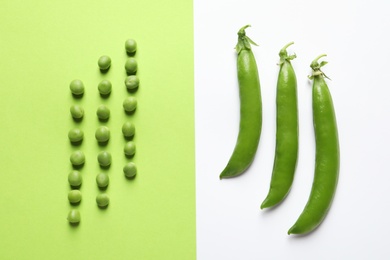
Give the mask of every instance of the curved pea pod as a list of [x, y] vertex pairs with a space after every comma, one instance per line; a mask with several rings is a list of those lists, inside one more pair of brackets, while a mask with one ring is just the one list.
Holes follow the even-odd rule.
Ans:
[[288, 55], [286, 49], [293, 41], [282, 48], [279, 54], [280, 58], [280, 68], [277, 85], [276, 104], [277, 115], [276, 118], [276, 142], [274, 163], [271, 181], [269, 191], [267, 196], [261, 205], [261, 209], [272, 207], [280, 203], [286, 197], [290, 190], [293, 182], [298, 156], [298, 109], [297, 86], [297, 82], [295, 73], [290, 61], [296, 57], [296, 55]]
[[245, 35], [245, 29], [250, 26], [248, 25], [241, 28], [238, 33], [238, 42], [236, 47], [237, 55], [237, 71], [239, 87], [240, 103], [240, 117], [239, 132], [234, 150], [225, 168], [220, 175], [220, 178], [229, 178], [237, 176], [243, 173], [251, 164], [254, 159], [260, 138], [262, 123], [262, 105], [261, 98], [260, 83], [256, 61], [251, 48], [251, 44], [256, 44]]
[[314, 74], [309, 78], [313, 79], [312, 97], [313, 115], [313, 120], [315, 136], [316, 150], [314, 179], [310, 195], [306, 205], [303, 211], [294, 225], [289, 229], [288, 234], [305, 234], [311, 232], [321, 224], [330, 208], [334, 197], [338, 181], [340, 159], [338, 133], [335, 113], [331, 94], [325, 81], [326, 75], [319, 69], [327, 63], [325, 62], [318, 63], [318, 59], [326, 55], [320, 55], [310, 64]]

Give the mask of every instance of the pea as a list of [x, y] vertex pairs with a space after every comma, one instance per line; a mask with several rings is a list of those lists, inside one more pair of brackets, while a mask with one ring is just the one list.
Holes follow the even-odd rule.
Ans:
[[123, 168], [124, 175], [129, 178], [133, 178], [137, 174], [137, 170], [136, 165], [132, 162], [130, 162], [126, 164]]
[[323, 54], [313, 60], [310, 66], [313, 71], [310, 77], [313, 81], [312, 90], [312, 102], [313, 124], [314, 128], [316, 149], [315, 156], [315, 163], [314, 176], [309, 197], [305, 207], [293, 226], [288, 230], [288, 234], [305, 234], [310, 232], [317, 228], [322, 222], [326, 216], [331, 206], [337, 186], [339, 174], [340, 158], [338, 131], [333, 101], [332, 96], [325, 80], [327, 77], [320, 68], [327, 64], [326, 60], [319, 62], [319, 59], [327, 55]]
[[68, 181], [70, 185], [70, 186], [75, 187], [79, 187], [82, 183], [82, 177], [79, 171], [73, 170], [68, 175]]
[[127, 41], [126, 39], [125, 46], [126, 52], [129, 52], [127, 53], [132, 54], [136, 52], [137, 48], [137, 44], [135, 40], [133, 39], [128, 39]]
[[83, 152], [79, 150], [74, 152], [73, 152], [70, 157], [70, 159], [71, 163], [75, 166], [77, 166], [81, 165], [85, 163], [85, 156]]
[[80, 213], [77, 209], [72, 209], [68, 214], [67, 220], [72, 224], [76, 224], [80, 222], [81, 218]]
[[247, 37], [245, 30], [250, 25], [248, 25], [241, 28], [238, 33], [238, 42], [236, 46], [236, 50], [237, 54], [236, 58], [240, 103], [240, 117], [239, 130], [235, 146], [228, 162], [220, 175], [220, 179], [225, 178], [229, 178], [238, 176], [246, 171], [253, 161], [257, 150], [261, 134], [262, 124], [262, 103], [261, 90], [258, 70], [254, 54], [251, 49], [251, 44], [255, 44], [252, 40]]
[[77, 95], [75, 96], [82, 95], [84, 92], [84, 85], [82, 81], [77, 79], [73, 80], [70, 84], [70, 91], [73, 93], [71, 94]]
[[134, 142], [132, 141], [130, 141], [126, 143], [124, 147], [124, 151], [125, 155], [129, 156], [133, 156], [134, 155], [136, 150], [136, 146]]
[[105, 55], [104, 55], [100, 57], [98, 61], [98, 65], [101, 71], [102, 70], [108, 70], [110, 68], [111, 64], [111, 58], [109, 56]]
[[109, 178], [108, 174], [103, 173], [99, 173], [96, 177], [96, 180], [98, 187], [103, 188], [107, 187], [109, 183]]
[[125, 65], [125, 69], [128, 74], [131, 75], [136, 74], [137, 70], [137, 62], [135, 58], [128, 58], [126, 61]]
[[109, 152], [105, 151], [101, 151], [98, 155], [97, 159], [99, 164], [104, 167], [106, 167], [110, 165], [112, 160], [111, 154]]
[[112, 83], [108, 80], [102, 80], [98, 85], [98, 89], [100, 94], [103, 95], [107, 95], [111, 93], [112, 87]]
[[83, 138], [84, 134], [83, 131], [77, 128], [73, 129], [71, 129], [68, 133], [68, 137], [70, 141], [71, 142], [73, 143], [78, 142], [79, 142], [84, 139]]
[[101, 127], [98, 127], [95, 133], [95, 137], [98, 142], [107, 142], [110, 138], [110, 131], [108, 127], [104, 126], [99, 126]]
[[81, 119], [84, 115], [84, 110], [81, 106], [77, 105], [72, 105], [70, 108], [70, 112], [73, 118], [77, 119]]
[[135, 110], [137, 106], [137, 100], [136, 98], [131, 96], [131, 97], [126, 98], [123, 102], [123, 107], [126, 112], [131, 112]]
[[134, 75], [129, 75], [131, 76], [126, 77], [125, 82], [125, 86], [126, 84], [127, 89], [131, 90], [137, 88], [139, 85], [139, 80], [138, 76]]
[[82, 197], [81, 192], [78, 190], [73, 190], [69, 191], [68, 195], [68, 199], [70, 203], [74, 204], [80, 202]]
[[96, 113], [98, 118], [101, 120], [107, 120], [110, 116], [110, 112], [109, 108], [104, 105], [100, 105], [97, 109]]
[[279, 54], [280, 58], [279, 64], [280, 68], [277, 82], [276, 95], [276, 143], [273, 169], [269, 191], [267, 196], [261, 205], [261, 209], [272, 207], [282, 202], [289, 192], [294, 178], [298, 155], [298, 143], [299, 138], [298, 125], [298, 111], [297, 88], [297, 82], [295, 73], [291, 61], [297, 56], [294, 54], [289, 56], [286, 49], [294, 42], [290, 42], [280, 50]]
[[103, 194], [98, 194], [96, 198], [97, 205], [100, 207], [104, 207], [108, 206], [110, 200], [108, 195], [105, 193], [101, 193]]
[[135, 125], [133, 123], [129, 122], [125, 122], [122, 127], [122, 132], [125, 138], [126, 137], [130, 137], [134, 136], [135, 132]]

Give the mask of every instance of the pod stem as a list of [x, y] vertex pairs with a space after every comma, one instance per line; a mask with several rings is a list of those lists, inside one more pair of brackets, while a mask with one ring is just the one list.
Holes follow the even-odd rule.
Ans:
[[312, 75], [309, 76], [310, 79], [312, 79], [317, 76], [322, 76], [328, 79], [330, 79], [329, 77], [325, 75], [326, 74], [321, 71], [321, 68], [327, 64], [329, 62], [325, 61], [321, 61], [319, 64], [318, 60], [323, 57], [327, 56], [326, 54], [322, 54], [320, 55], [314, 59], [310, 65], [313, 71]]
[[280, 60], [278, 64], [279, 65], [283, 64], [286, 61], [290, 61], [296, 58], [296, 54], [288, 55], [287, 51], [286, 49], [293, 44], [294, 44], [294, 42], [290, 42], [284, 46], [280, 51], [279, 54]]
[[247, 26], [243, 26], [238, 32], [238, 40], [237, 44], [235, 48], [237, 53], [239, 54], [243, 49], [250, 50], [251, 50], [251, 44], [258, 46], [258, 45], [247, 36], [246, 35], [245, 29], [246, 29], [251, 26], [249, 25], [245, 25]]

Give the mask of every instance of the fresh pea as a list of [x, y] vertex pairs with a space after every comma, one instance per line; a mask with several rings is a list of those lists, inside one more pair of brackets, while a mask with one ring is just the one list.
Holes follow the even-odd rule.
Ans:
[[96, 198], [97, 205], [100, 207], [104, 207], [108, 206], [110, 200], [108, 195], [105, 193], [100, 193], [102, 194], [98, 194]]
[[96, 177], [96, 180], [98, 187], [103, 188], [107, 187], [109, 183], [109, 178], [108, 174], [103, 173], [99, 173]]
[[110, 138], [110, 131], [108, 127], [104, 126], [99, 126], [101, 127], [98, 127], [95, 133], [95, 137], [98, 142], [102, 143], [107, 142]]
[[237, 71], [239, 87], [240, 101], [240, 121], [239, 132], [234, 150], [225, 168], [220, 175], [220, 178], [228, 178], [237, 176], [243, 173], [251, 164], [255, 156], [259, 142], [262, 125], [262, 105], [260, 85], [256, 61], [251, 49], [251, 44], [256, 44], [246, 36], [245, 29], [250, 26], [248, 25], [241, 28], [238, 33], [238, 42], [236, 46], [237, 56]]
[[281, 202], [287, 195], [291, 188], [294, 177], [298, 154], [298, 112], [297, 89], [297, 82], [295, 73], [290, 61], [296, 57], [296, 55], [288, 55], [286, 49], [293, 41], [282, 48], [279, 53], [280, 59], [279, 65], [280, 67], [277, 85], [276, 104], [276, 145], [273, 170], [269, 191], [267, 196], [261, 205], [261, 209], [275, 206]]
[[133, 156], [135, 154], [136, 150], [136, 146], [134, 142], [132, 141], [130, 141], [126, 143], [124, 147], [124, 151], [125, 155], [129, 156]]
[[131, 112], [135, 110], [137, 106], [137, 99], [135, 97], [131, 96], [129, 97], [127, 97], [123, 102], [123, 107], [126, 112]]
[[137, 75], [129, 75], [131, 76], [127, 76], [125, 80], [125, 84], [127, 88], [127, 89], [131, 90], [136, 89], [139, 85], [139, 79]]
[[110, 112], [109, 108], [104, 105], [100, 105], [97, 109], [96, 113], [97, 117], [101, 120], [107, 120], [110, 116]]
[[80, 222], [81, 218], [80, 212], [76, 209], [72, 209], [68, 214], [67, 220], [72, 224], [76, 224]]
[[80, 202], [82, 198], [82, 195], [80, 191], [78, 190], [72, 190], [70, 191], [69, 191], [68, 195], [68, 199], [70, 203], [74, 204]]
[[77, 105], [72, 105], [70, 108], [70, 112], [73, 118], [76, 119], [81, 119], [84, 115], [84, 110], [81, 106]]
[[79, 142], [84, 139], [83, 138], [84, 134], [83, 131], [77, 128], [73, 129], [71, 129], [68, 133], [68, 137], [70, 141], [70, 142], [74, 143]]
[[132, 162], [130, 162], [126, 164], [123, 168], [124, 175], [129, 178], [131, 178], [135, 177], [137, 173], [137, 169], [136, 165]]
[[336, 119], [332, 97], [324, 78], [328, 77], [321, 71], [321, 67], [328, 63], [323, 60], [320, 64], [318, 60], [325, 55], [323, 54], [314, 59], [310, 66], [313, 72], [310, 78], [313, 80], [312, 97], [313, 123], [314, 127], [316, 148], [315, 163], [315, 169], [313, 183], [310, 195], [306, 205], [295, 224], [289, 229], [288, 234], [305, 234], [312, 231], [321, 224], [330, 208], [333, 200], [337, 185], [339, 173], [340, 158], [338, 134]]
[[79, 150], [74, 152], [73, 152], [70, 157], [70, 162], [71, 160], [72, 165], [77, 166], [81, 165], [85, 163], [85, 156], [83, 152]]
[[70, 186], [75, 187], [79, 187], [82, 183], [82, 177], [79, 171], [73, 170], [68, 175], [68, 181], [70, 185]]
[[133, 123], [129, 122], [125, 122], [122, 127], [122, 132], [124, 136], [124, 137], [128, 138], [134, 136], [135, 132], [135, 125]]
[[137, 63], [136, 59], [131, 57], [126, 60], [125, 67], [126, 72], [130, 75], [136, 74], [137, 70]]
[[101, 151], [101, 153], [100, 151], [97, 157], [98, 162], [101, 166], [106, 167], [110, 165], [112, 160], [111, 154], [109, 152], [105, 151]]
[[109, 56], [105, 55], [101, 56], [98, 60], [98, 65], [101, 71], [102, 70], [108, 70], [110, 68], [111, 64], [111, 58]]
[[128, 39], [127, 41], [126, 39], [125, 46], [126, 52], [130, 54], [134, 54], [136, 52], [137, 48], [137, 44], [135, 40], [133, 39]]
[[111, 93], [112, 87], [112, 83], [108, 80], [102, 80], [98, 85], [98, 90], [101, 95], [107, 95]]
[[71, 81], [70, 86], [70, 91], [73, 93], [71, 94], [77, 95], [75, 96], [82, 95], [84, 92], [84, 85], [82, 81], [78, 79], [74, 79], [76, 80]]

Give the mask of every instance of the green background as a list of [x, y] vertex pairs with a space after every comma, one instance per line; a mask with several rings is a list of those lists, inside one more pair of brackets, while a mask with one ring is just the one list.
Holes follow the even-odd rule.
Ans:
[[[0, 4], [0, 102], [1, 134], [0, 157], [1, 172], [0, 205], [0, 259], [195, 259], [195, 181], [193, 63], [193, 24], [192, 1], [173, 0], [167, 1], [20, 1], [2, 0]], [[122, 106], [123, 99], [130, 95], [124, 85], [125, 74], [124, 65], [127, 55], [124, 49], [124, 41], [133, 37], [138, 43], [137, 59], [139, 68], [140, 87], [134, 95], [138, 98], [138, 108], [134, 115], [125, 115]], [[75, 149], [81, 149], [86, 154], [86, 163], [81, 170], [83, 181], [81, 188], [83, 198], [80, 206], [70, 206], [66, 195], [70, 189], [66, 177], [72, 168], [68, 157]], [[123, 153], [124, 139], [121, 133], [121, 126], [127, 119], [135, 123], [137, 152], [133, 159], [126, 158]], [[101, 192], [96, 186], [95, 177], [101, 171], [107, 172], [111, 178], [107, 192], [112, 200], [105, 211], [97, 207], [94, 197]], [[100, 125], [107, 125], [111, 130], [111, 139], [106, 147], [98, 145], [94, 137], [95, 129]], [[70, 145], [67, 136], [68, 131], [75, 126], [82, 128], [86, 137], [79, 147]], [[76, 78], [81, 79], [86, 87], [86, 94], [80, 99], [74, 99], [69, 90], [69, 83]], [[113, 163], [108, 170], [100, 169], [96, 159], [97, 153], [104, 149], [112, 153]], [[107, 100], [98, 95], [97, 86], [102, 79], [112, 80], [113, 92]], [[68, 108], [77, 102], [85, 108], [85, 118], [79, 123], [73, 122]], [[138, 167], [138, 175], [133, 181], [124, 177], [122, 168], [127, 161], [134, 161]], [[104, 54], [112, 57], [112, 66], [107, 74], [101, 74], [97, 66], [97, 59]], [[95, 113], [99, 104], [105, 104], [112, 110], [108, 123], [99, 122]], [[80, 225], [74, 227], [68, 224], [66, 218], [70, 208], [79, 208], [82, 219]]]

